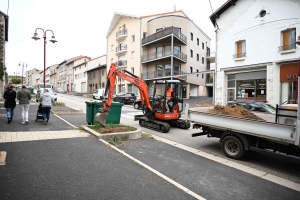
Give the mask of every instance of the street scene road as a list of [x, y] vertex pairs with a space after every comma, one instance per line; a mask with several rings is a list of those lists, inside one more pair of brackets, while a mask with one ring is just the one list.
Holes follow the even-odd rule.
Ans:
[[[138, 115], [142, 114], [142, 110], [138, 110], [134, 109], [132, 105], [127, 104], [122, 107], [121, 123], [126, 124], [139, 128], [148, 133], [182, 144], [204, 151], [213, 155], [231, 160], [225, 156], [221, 149], [221, 146], [218, 138], [207, 138], [206, 136], [202, 136], [193, 138], [191, 135], [193, 133], [199, 132], [199, 130], [191, 128], [187, 130], [183, 130], [178, 128], [172, 128], [169, 133], [161, 133], [150, 129], [144, 128], [139, 126], [138, 121], [133, 121], [134, 115]], [[245, 159], [241, 160], [233, 160], [236, 162], [244, 165], [250, 167], [284, 178], [295, 182], [300, 183], [300, 171], [298, 170], [300, 166], [300, 159], [295, 157], [288, 156], [279, 154], [275, 154], [271, 152], [259, 152], [251, 151]], [[81, 97], [79, 96], [74, 96], [63, 94], [58, 94], [59, 101], [65, 102], [68, 105], [72, 105], [73, 108], [81, 109], [85, 113], [86, 106], [84, 102], [88, 100], [92, 100], [92, 98]], [[191, 100], [186, 100], [186, 102], [191, 102], [191, 105], [195, 105], [198, 100], [193, 99]], [[198, 98], [200, 102], [203, 99]], [[207, 99], [203, 100], [206, 101]]]

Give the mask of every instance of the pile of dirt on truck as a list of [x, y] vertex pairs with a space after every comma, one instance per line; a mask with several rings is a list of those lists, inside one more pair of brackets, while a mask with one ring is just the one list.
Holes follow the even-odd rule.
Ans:
[[226, 115], [243, 118], [248, 118], [252, 119], [265, 121], [265, 120], [257, 116], [250, 111], [240, 106], [233, 105], [231, 106], [225, 106], [217, 105], [212, 109], [208, 110], [207, 112], [215, 114], [219, 114]]

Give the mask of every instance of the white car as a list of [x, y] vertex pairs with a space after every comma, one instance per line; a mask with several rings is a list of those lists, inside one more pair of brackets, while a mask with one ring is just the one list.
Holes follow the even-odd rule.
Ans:
[[96, 90], [94, 94], [93, 92], [93, 99], [98, 99], [102, 100], [104, 97], [105, 89], [97, 89], [97, 92]]
[[[38, 102], [41, 95], [43, 95], [44, 91], [44, 88], [39, 89], [37, 91], [36, 98], [36, 102]], [[57, 96], [56, 95], [58, 94], [54, 94], [53, 90], [49, 88], [47, 88], [49, 92], [54, 100], [55, 101], [57, 101]]]

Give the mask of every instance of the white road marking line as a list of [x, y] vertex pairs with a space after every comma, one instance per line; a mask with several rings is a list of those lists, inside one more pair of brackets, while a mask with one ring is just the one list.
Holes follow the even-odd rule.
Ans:
[[204, 198], [190, 190], [177, 182], [176, 182], [170, 178], [166, 176], [158, 171], [154, 169], [142, 162], [133, 157], [121, 150], [105, 141], [105, 140], [100, 139], [98, 140], [109, 146], [123, 155], [140, 165], [152, 172], [158, 176], [172, 184], [178, 188], [182, 190], [186, 193], [192, 196], [197, 199], [203, 200], [206, 198]]
[[71, 126], [75, 128], [79, 128], [75, 126], [67, 121], [56, 114], [53, 114], [57, 117]]
[[261, 178], [277, 184], [300, 192], [300, 184], [274, 175], [269, 174], [266, 172], [249, 167], [224, 158], [219, 157], [190, 147], [184, 145], [155, 135], [152, 135], [154, 139], [179, 148], [195, 154], [225, 165], [239, 170], [250, 174]]

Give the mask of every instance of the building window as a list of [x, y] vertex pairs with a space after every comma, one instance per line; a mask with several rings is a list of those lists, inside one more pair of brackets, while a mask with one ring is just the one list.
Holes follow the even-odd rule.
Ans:
[[197, 39], [197, 44], [199, 47], [199, 42], [200, 44], [198, 37]]
[[102, 88], [106, 87], [105, 86], [105, 82], [102, 82]]
[[163, 30], [163, 28], [158, 28], [160, 29], [156, 29], [156, 32], [159, 32]]
[[131, 39], [133, 43], [134, 41], [135, 43], [135, 35], [132, 35]]
[[131, 53], [131, 58], [133, 59], [135, 56], [135, 52], [133, 50]]
[[202, 57], [202, 64], [204, 64], [204, 57]]
[[204, 74], [202, 74], [202, 80], [204, 78]]
[[197, 54], [197, 61], [199, 61], [199, 54]]
[[147, 33], [145, 32], [143, 32], [143, 38], [146, 38], [147, 37]]
[[114, 49], [114, 45], [111, 45], [111, 51], [115, 50]]
[[283, 46], [279, 47], [279, 51], [289, 50], [294, 49], [296, 49], [296, 42], [295, 44], [296, 38], [296, 29], [294, 28], [292, 29], [290, 29], [282, 31], [282, 45]]
[[[195, 75], [198, 77], [199, 77], [199, 74]], [[198, 68], [196, 71], [197, 72], [199, 72]], [[203, 76], [203, 74], [201, 75]], [[202, 77], [202, 78], [203, 78], [204, 77]]]
[[193, 40], [193, 33], [190, 34], [191, 40], [192, 42]]
[[190, 50], [190, 57], [193, 57], [193, 50]]
[[193, 73], [193, 68], [194, 67], [190, 66], [190, 73]]
[[240, 41], [236, 42], [236, 55], [235, 53], [234, 58], [241, 58], [246, 56], [246, 41], [244, 40], [242, 41]]
[[202, 49], [204, 49], [204, 43], [202, 41]]
[[113, 62], [113, 58], [111, 58], [111, 65]]
[[131, 73], [134, 74], [134, 68], [132, 66], [131, 71]]
[[104, 74], [104, 69], [100, 71], [102, 71], [102, 77]]

